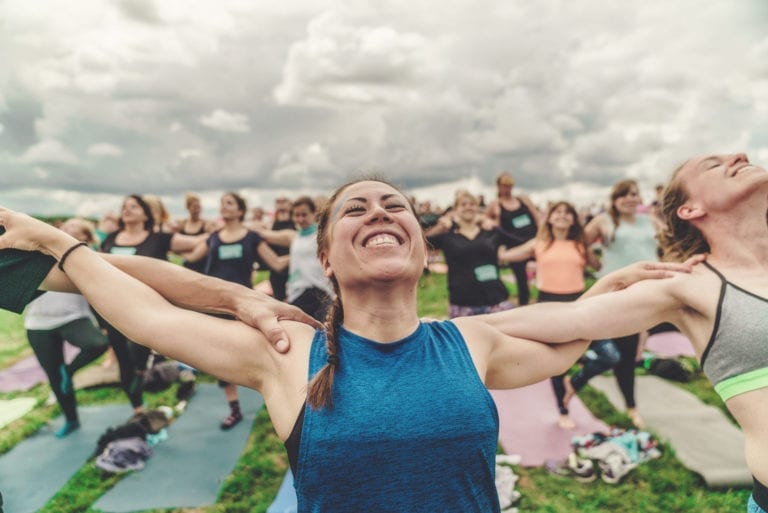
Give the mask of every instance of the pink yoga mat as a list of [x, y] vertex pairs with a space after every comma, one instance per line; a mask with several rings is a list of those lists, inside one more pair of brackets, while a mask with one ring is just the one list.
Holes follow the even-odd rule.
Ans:
[[571, 450], [570, 442], [573, 436], [578, 436], [597, 431], [606, 431], [608, 426], [594, 417], [578, 398], [574, 397], [569, 404], [570, 415], [577, 425], [573, 430], [564, 430], [557, 425], [559, 414], [551, 384], [548, 379], [541, 382], [521, 388], [510, 390], [492, 390], [491, 393], [496, 403], [500, 419], [500, 443], [506, 454], [516, 454], [522, 457], [522, 466], [541, 466], [549, 459], [564, 459]]
[[[0, 371], [0, 392], [28, 391], [40, 383], [47, 382], [47, 376], [39, 364], [35, 356], [30, 356], [18, 362], [9, 368]], [[79, 351], [79, 349], [65, 342], [65, 361], [70, 362]]]
[[650, 335], [647, 340], [645, 348], [663, 357], [684, 356], [696, 356], [690, 340], [678, 331], [668, 331]]

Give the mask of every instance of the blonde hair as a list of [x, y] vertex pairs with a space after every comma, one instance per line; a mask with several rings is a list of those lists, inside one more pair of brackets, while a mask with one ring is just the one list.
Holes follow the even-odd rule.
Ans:
[[706, 253], [710, 251], [710, 247], [701, 231], [688, 221], [681, 219], [676, 212], [690, 197], [679, 177], [680, 172], [686, 165], [687, 161], [675, 168], [669, 182], [662, 193], [661, 206], [661, 215], [666, 225], [657, 235], [657, 239], [663, 251], [663, 260], [683, 261], [696, 253]]
[[458, 208], [460, 201], [464, 199], [468, 199], [474, 203], [475, 205], [479, 205], [479, 201], [478, 198], [467, 190], [463, 189], [460, 189], [455, 192], [455, 195], [453, 207]]

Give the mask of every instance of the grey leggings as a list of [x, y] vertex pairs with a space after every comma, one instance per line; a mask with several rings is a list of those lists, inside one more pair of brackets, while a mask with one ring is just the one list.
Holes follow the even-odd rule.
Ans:
[[[51, 386], [67, 421], [73, 422], [78, 420], [74, 389], [71, 383], [72, 376], [78, 370], [93, 361], [106, 351], [109, 342], [96, 325], [89, 318], [80, 318], [56, 328], [48, 330], [27, 330], [28, 340], [36, 356], [47, 376]], [[69, 365], [65, 365], [63, 344], [65, 340], [81, 350]]]

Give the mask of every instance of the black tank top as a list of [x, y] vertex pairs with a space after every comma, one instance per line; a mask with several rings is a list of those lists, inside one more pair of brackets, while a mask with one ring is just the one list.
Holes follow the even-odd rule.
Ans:
[[531, 239], [536, 235], [538, 228], [531, 212], [524, 202], [520, 201], [520, 208], [511, 211], [506, 209], [499, 202], [500, 214], [500, 219], [499, 230], [510, 239], [513, 245], [518, 245]]

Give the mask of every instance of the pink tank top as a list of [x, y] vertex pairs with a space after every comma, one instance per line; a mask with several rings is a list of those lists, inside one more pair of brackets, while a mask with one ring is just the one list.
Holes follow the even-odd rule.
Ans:
[[584, 288], [584, 271], [586, 264], [586, 260], [579, 250], [577, 243], [571, 240], [554, 240], [551, 245], [544, 241], [537, 241], [535, 248], [537, 283], [539, 290], [554, 294], [569, 294], [582, 292]]

